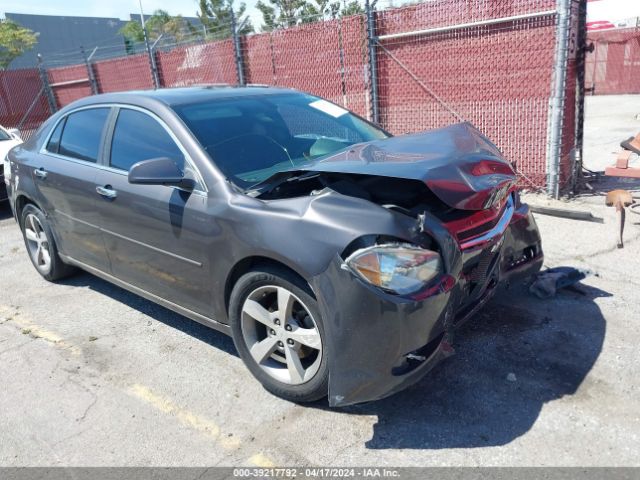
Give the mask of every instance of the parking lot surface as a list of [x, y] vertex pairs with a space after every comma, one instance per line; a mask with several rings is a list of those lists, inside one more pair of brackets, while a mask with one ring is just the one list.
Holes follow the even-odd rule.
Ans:
[[608, 217], [604, 225], [538, 216], [549, 266], [566, 265], [590, 268], [599, 274], [584, 281], [579, 291], [564, 291], [548, 301], [534, 298], [522, 284], [503, 291], [456, 335], [456, 353], [412, 388], [383, 401], [332, 411], [322, 403], [304, 407], [283, 401], [266, 393], [243, 366], [229, 338], [85, 273], [53, 285], [41, 279], [28, 260], [20, 233], [5, 205], [0, 211], [0, 276], [3, 285], [0, 300], [0, 465], [405, 465], [637, 465], [640, 434], [640, 350], [640, 311], [638, 300], [640, 261], [639, 226], [628, 225], [626, 249], [616, 250], [613, 235], [613, 212], [590, 205], [591, 210]]
[[[0, 205], [0, 466], [187, 466], [240, 465], [273, 466], [309, 465], [372, 466], [526, 465], [541, 466], [640, 465], [640, 302], [640, 227], [635, 218], [628, 218], [624, 250], [615, 248], [615, 216], [596, 189], [590, 196], [573, 201], [567, 207], [588, 210], [606, 220], [601, 224], [538, 216], [548, 266], [571, 266], [589, 269], [594, 273], [573, 290], [562, 290], [553, 298], [542, 300], [530, 294], [525, 283], [502, 288], [496, 297], [456, 334], [456, 353], [410, 389], [378, 402], [341, 409], [329, 409], [323, 401], [306, 407], [292, 404], [270, 395], [254, 380], [237, 355], [231, 339], [84, 272], [54, 285], [42, 280], [30, 263], [19, 231], [6, 204]], [[528, 196], [530, 202], [548, 203], [539, 196]]]

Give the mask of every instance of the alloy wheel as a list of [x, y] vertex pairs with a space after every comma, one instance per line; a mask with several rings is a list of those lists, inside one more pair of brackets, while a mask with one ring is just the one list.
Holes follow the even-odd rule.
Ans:
[[41, 273], [46, 274], [51, 270], [51, 256], [48, 238], [40, 221], [36, 215], [31, 213], [26, 216], [25, 221], [24, 232], [29, 253], [36, 267]]
[[322, 357], [322, 339], [317, 324], [306, 305], [288, 289], [276, 285], [260, 287], [252, 291], [246, 298], [242, 307], [241, 320], [241, 327], [243, 338], [253, 359], [272, 378], [289, 385], [300, 385], [312, 379], [319, 369]]

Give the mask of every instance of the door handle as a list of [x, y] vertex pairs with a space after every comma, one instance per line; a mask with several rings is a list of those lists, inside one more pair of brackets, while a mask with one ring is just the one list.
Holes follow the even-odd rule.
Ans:
[[34, 172], [35, 176], [41, 179], [46, 179], [46, 178], [48, 174], [45, 169], [41, 167], [41, 168], [34, 170]]
[[117, 196], [117, 191], [112, 189], [110, 185], [107, 185], [103, 187], [100, 186], [96, 187], [96, 192], [100, 195], [106, 198], [111, 199], [115, 199]]

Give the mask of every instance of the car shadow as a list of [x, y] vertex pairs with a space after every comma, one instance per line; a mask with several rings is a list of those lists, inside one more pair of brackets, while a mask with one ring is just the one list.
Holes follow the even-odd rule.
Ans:
[[[570, 395], [588, 395], [589, 386], [582, 384], [601, 352], [607, 324], [595, 300], [611, 294], [579, 283], [570, 289], [561, 289], [553, 299], [541, 300], [529, 293], [524, 285], [501, 289], [491, 302], [456, 332], [454, 343], [456, 354], [442, 363], [415, 385], [391, 397], [371, 403], [329, 410], [326, 399], [307, 406], [349, 415], [375, 415], [378, 419], [371, 438], [365, 444], [368, 449], [424, 449], [469, 448], [506, 445], [527, 432], [535, 423], [545, 403]], [[231, 338], [94, 276], [87, 273], [82, 273], [61, 282], [68, 285], [86, 287], [121, 302], [158, 321], [233, 355], [237, 354]]]
[[0, 221], [3, 220], [12, 218], [13, 215], [8, 201], [0, 201]]
[[604, 198], [609, 191], [619, 189], [626, 190], [636, 194], [640, 192], [640, 179], [627, 177], [614, 177], [604, 175], [604, 172], [596, 172], [583, 178], [584, 182], [589, 184], [589, 188], [582, 188], [580, 192], [576, 195], [579, 198], [591, 197], [595, 196]]
[[365, 444], [368, 449], [425, 449], [470, 448], [504, 445], [524, 434], [533, 426], [545, 403], [570, 395], [587, 395], [588, 385], [580, 388], [599, 355], [603, 344], [606, 322], [594, 300], [609, 293], [579, 284], [575, 290], [561, 290], [555, 298], [544, 300], [535, 298], [522, 286], [507, 291], [502, 289], [488, 305], [457, 332], [454, 342], [456, 354], [438, 366], [417, 384], [402, 392], [383, 400], [340, 409], [349, 414], [377, 415], [372, 438]]
[[85, 272], [81, 272], [71, 277], [60, 281], [58, 283], [71, 286], [87, 287], [96, 292], [109, 297], [130, 307], [168, 326], [176, 329], [201, 341], [232, 355], [238, 356], [232, 340], [228, 335], [203, 325], [175, 312], [95, 276]]

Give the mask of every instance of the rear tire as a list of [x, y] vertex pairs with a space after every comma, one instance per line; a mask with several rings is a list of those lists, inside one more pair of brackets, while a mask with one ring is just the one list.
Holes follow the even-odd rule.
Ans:
[[242, 360], [257, 380], [261, 382], [265, 389], [277, 396], [296, 403], [312, 402], [327, 396], [329, 375], [327, 358], [326, 339], [318, 305], [308, 285], [293, 273], [283, 268], [265, 266], [243, 275], [234, 286], [230, 299], [230, 323], [234, 342]]
[[27, 252], [32, 263], [40, 275], [48, 281], [55, 281], [66, 277], [74, 273], [77, 269], [64, 263], [59, 256], [56, 244], [48, 220], [42, 211], [32, 204], [27, 204], [21, 212], [21, 226]]

